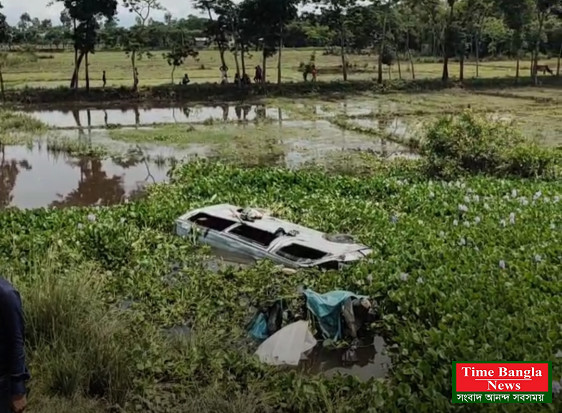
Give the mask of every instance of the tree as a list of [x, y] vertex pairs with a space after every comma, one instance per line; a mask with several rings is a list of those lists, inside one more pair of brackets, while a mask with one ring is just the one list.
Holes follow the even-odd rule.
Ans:
[[513, 31], [512, 44], [516, 58], [516, 79], [518, 79], [520, 74], [520, 59], [523, 40], [523, 30], [532, 20], [532, 0], [495, 0], [503, 15], [504, 20], [509, 28]]
[[174, 84], [174, 75], [176, 68], [182, 65], [188, 57], [192, 57], [196, 58], [198, 56], [198, 52], [195, 47], [195, 43], [194, 39], [184, 39], [183, 36], [180, 41], [175, 43], [172, 47], [171, 51], [162, 55], [167, 61], [168, 65], [172, 66], [171, 79], [172, 84]]
[[452, 57], [455, 53], [456, 46], [454, 38], [455, 38], [455, 30], [453, 26], [454, 20], [454, 7], [457, 1], [458, 0], [446, 0], [449, 7], [449, 11], [447, 21], [444, 38], [443, 55], [443, 67], [442, 80], [446, 82], [449, 78], [448, 62], [450, 57]]
[[282, 52], [287, 25], [297, 17], [297, 5], [300, 0], [256, 0], [252, 11], [254, 16], [248, 17], [249, 21], [259, 22], [260, 29], [265, 46], [264, 50], [268, 49], [273, 50], [277, 49], [278, 54], [277, 83], [280, 84], [282, 77]]
[[348, 75], [347, 69], [346, 48], [346, 18], [349, 8], [354, 6], [357, 4], [357, 0], [320, 0], [320, 3], [326, 7], [323, 14], [325, 19], [325, 24], [339, 34], [339, 43], [342, 66], [343, 81], [347, 81]]
[[[228, 33], [231, 29], [228, 19], [220, 18], [222, 12], [231, 8], [228, 3], [233, 3], [229, 0], [194, 0], [195, 7], [200, 10], [207, 13], [209, 18], [207, 22], [206, 33], [216, 44], [219, 49], [221, 62], [221, 66], [227, 70], [227, 67], [225, 59], [225, 52], [228, 48]], [[213, 16], [213, 12], [219, 15], [218, 22]]]
[[131, 57], [131, 61], [133, 80], [133, 90], [136, 91], [138, 87], [138, 72], [136, 66], [136, 57], [142, 58], [143, 53], [147, 53], [147, 57], [151, 57], [151, 54], [146, 52], [145, 45], [146, 45], [146, 24], [153, 10], [164, 10], [158, 0], [123, 0], [123, 5], [130, 10], [129, 11], [137, 16], [137, 25], [131, 29], [125, 45], [125, 51]]
[[275, 54], [278, 43], [274, 35], [265, 20], [261, 18], [262, 14], [268, 12], [263, 9], [265, 3], [260, 0], [245, 0], [240, 6], [239, 14], [240, 16], [240, 28], [241, 38], [246, 45], [255, 47], [256, 50], [262, 50], [262, 56], [263, 74], [262, 82], [265, 83], [267, 74], [267, 59]]
[[21, 14], [18, 24], [18, 28], [21, 32], [25, 43], [28, 39], [27, 37], [28, 35], [28, 31], [29, 29], [32, 25], [32, 20], [28, 12]]
[[535, 6], [535, 10], [538, 23], [538, 27], [537, 31], [533, 54], [532, 65], [531, 71], [534, 77], [535, 84], [538, 84], [538, 70], [535, 69], [538, 64], [539, 52], [542, 35], [543, 35], [544, 25], [546, 19], [550, 13], [555, 11], [562, 4], [562, 0], [534, 0]]
[[83, 58], [85, 58], [86, 76], [86, 87], [89, 91], [89, 81], [88, 54], [94, 52], [97, 39], [97, 32], [100, 27], [98, 21], [103, 18], [111, 19], [116, 14], [117, 6], [117, 0], [56, 0], [63, 3], [68, 16], [72, 19], [73, 25], [73, 35], [75, 54], [75, 66], [71, 84], [72, 88], [78, 88], [78, 75], [80, 66]]

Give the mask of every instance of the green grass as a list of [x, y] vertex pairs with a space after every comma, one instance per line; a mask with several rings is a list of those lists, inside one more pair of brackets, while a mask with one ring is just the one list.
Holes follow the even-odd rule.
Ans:
[[[15, 64], [5, 70], [4, 78], [8, 87], [49, 87], [68, 86], [73, 69], [74, 54], [66, 51], [65, 53], [53, 53], [53, 59], [41, 59], [31, 63]], [[129, 59], [124, 52], [99, 52], [90, 56], [90, 73], [92, 87], [102, 87], [101, 76], [103, 70], [107, 71], [108, 87], [132, 86], [132, 72]], [[176, 84], [180, 80], [183, 73], [187, 72], [194, 83], [220, 82], [219, 68], [220, 62], [218, 51], [205, 50], [200, 53], [199, 60], [188, 59], [187, 63], [176, 71]], [[156, 52], [152, 59], [143, 59], [138, 62], [141, 86], [153, 86], [171, 82], [171, 69], [162, 57], [160, 52]], [[283, 54], [283, 75], [282, 80], [286, 82], [302, 80], [302, 75], [298, 70], [300, 62], [308, 63], [311, 54], [311, 50], [286, 49]], [[360, 71], [355, 73], [351, 68], [349, 79], [368, 80], [376, 78], [376, 56], [360, 55], [351, 55], [347, 58], [352, 65], [356, 65]], [[338, 56], [330, 55], [326, 56], [319, 50], [316, 55], [316, 63], [319, 70], [319, 81], [329, 81], [343, 78], [337, 71], [342, 59]], [[515, 76], [515, 61], [481, 62], [479, 74], [482, 78]], [[415, 67], [417, 79], [441, 77], [442, 63], [417, 63]], [[267, 70], [269, 81], [276, 81], [277, 56], [268, 60]], [[246, 61], [247, 70], [253, 75], [253, 68], [258, 64], [262, 65], [260, 53], [254, 53]], [[476, 75], [475, 63], [468, 63], [465, 70], [465, 78], [470, 78]], [[402, 78], [411, 79], [409, 65], [402, 61]], [[226, 54], [227, 63], [233, 76], [235, 69], [235, 63], [231, 54]], [[530, 62], [521, 62], [521, 76], [528, 76]], [[458, 75], [458, 63], [452, 62], [450, 68], [453, 77]], [[555, 69], [556, 59], [540, 61]], [[390, 78], [398, 80], [398, 70], [395, 64]], [[385, 69], [385, 79], [390, 77]], [[84, 74], [82, 69], [82, 87]]]

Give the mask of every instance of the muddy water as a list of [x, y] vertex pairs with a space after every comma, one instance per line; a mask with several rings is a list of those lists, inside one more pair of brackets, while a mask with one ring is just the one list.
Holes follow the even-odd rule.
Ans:
[[354, 363], [348, 364], [342, 361], [345, 350], [327, 350], [320, 347], [316, 348], [305, 363], [305, 369], [313, 374], [322, 374], [331, 377], [339, 374], [344, 375], [351, 375], [356, 377], [363, 381], [366, 381], [372, 378], [383, 378], [387, 377], [391, 364], [390, 357], [385, 353], [386, 347], [386, 343], [382, 337], [376, 336], [372, 343], [366, 343], [358, 348], [356, 354], [358, 360]]
[[261, 118], [265, 118], [277, 120], [289, 118], [288, 114], [280, 108], [261, 105], [229, 105], [225, 104], [217, 106], [197, 106], [154, 108], [133, 107], [98, 109], [52, 109], [26, 111], [26, 113], [54, 128], [79, 128], [87, 126], [98, 128], [102, 127], [144, 125], [167, 123], [202, 123], [212, 121], [251, 121]]
[[115, 204], [142, 194], [144, 188], [149, 184], [166, 180], [168, 166], [154, 162], [132, 162], [122, 163], [108, 159], [103, 160], [80, 157], [70, 157], [49, 152], [44, 145], [36, 145], [31, 148], [23, 146], [6, 146], [0, 154], [0, 208], [15, 206], [21, 208], [56, 207]]

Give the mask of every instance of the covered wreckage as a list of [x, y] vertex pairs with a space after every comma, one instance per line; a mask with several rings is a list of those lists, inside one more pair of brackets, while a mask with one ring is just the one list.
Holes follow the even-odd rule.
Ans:
[[[250, 324], [249, 329], [250, 335], [257, 340], [265, 340], [259, 347], [256, 354], [262, 362], [274, 365], [298, 365], [300, 360], [306, 358], [306, 354], [316, 346], [317, 340], [310, 331], [310, 327], [317, 326], [319, 339], [336, 342], [348, 335], [354, 341], [345, 356], [352, 359], [357, 344], [358, 332], [365, 321], [372, 315], [371, 304], [366, 296], [359, 295], [346, 291], [334, 291], [324, 294], [319, 294], [307, 288], [303, 293], [306, 320], [302, 320], [302, 315], [298, 316], [293, 315], [287, 308], [285, 300], [279, 300], [269, 307], [258, 312]], [[282, 328], [283, 322], [287, 323], [298, 319]]]

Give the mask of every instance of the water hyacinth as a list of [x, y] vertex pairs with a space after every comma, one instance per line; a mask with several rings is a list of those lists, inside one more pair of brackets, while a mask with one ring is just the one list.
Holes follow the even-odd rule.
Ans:
[[439, 236], [442, 238], [446, 237], [445, 236], [445, 232], [444, 231], [440, 231]]
[[91, 222], [95, 222], [96, 220], [96, 215], [94, 214], [89, 214], [87, 217], [88, 221]]
[[502, 219], [501, 221], [500, 219], [500, 224], [502, 227], [506, 227], [507, 223], [506, 224], [506, 220]]
[[542, 261], [542, 256], [538, 254], [535, 254], [534, 259], [536, 263], [541, 263]]
[[512, 198], [517, 198], [518, 194], [518, 191], [515, 189], [513, 189], [511, 193]]
[[506, 268], [506, 262], [504, 260], [500, 260], [499, 263], [499, 265], [500, 269], [505, 270]]
[[470, 198], [469, 196], [465, 196], [464, 198], [464, 202], [466, 203], [470, 203]]
[[537, 200], [542, 196], [542, 192], [540, 191], [539, 191], [535, 193], [533, 197], [534, 202], [535, 201]]
[[398, 217], [395, 215], [394, 214], [391, 218], [391, 222], [395, 224], [398, 222]]
[[476, 195], [473, 196], [473, 202], [478, 203], [480, 202], [480, 196], [476, 194]]
[[463, 213], [469, 212], [468, 211], [468, 206], [467, 206], [463, 204], [462, 204], [458, 206], [459, 211]]
[[464, 224], [464, 226], [468, 228], [469, 226], [470, 228], [470, 222], [466, 221], [462, 224]]
[[417, 282], [417, 284], [424, 284], [424, 279], [422, 277], [418, 277]]
[[519, 197], [519, 202], [524, 206], [528, 206], [529, 204], [529, 202], [527, 198], [525, 197], [521, 197], [520, 199]]
[[461, 246], [465, 246], [466, 244], [466, 240], [464, 237], [460, 239], [459, 244]]
[[81, 230], [85, 227], [84, 226], [82, 223], [78, 223], [77, 226], [78, 229]]
[[552, 230], [555, 230], [556, 228], [556, 226], [553, 222], [550, 226], [551, 231]]
[[430, 192], [429, 197], [431, 198], [435, 198], [435, 193], [434, 192]]
[[453, 222], [454, 227], [455, 226], [458, 226], [458, 220], [455, 219]]
[[512, 225], [513, 225], [515, 224], [515, 220], [516, 214], [512, 212], [511, 214], [510, 212], [509, 220]]
[[474, 220], [475, 224], [479, 224], [481, 221], [481, 219], [478, 215]]
[[409, 278], [409, 274], [407, 273], [401, 273], [400, 276], [401, 281], [406, 282]]
[[560, 199], [560, 198], [559, 196], [555, 196], [553, 199], [554, 204], [555, 203], [558, 203]]
[[553, 381], [552, 384], [552, 388], [553, 394], [558, 394], [561, 392], [562, 388], [562, 387], [559, 381]]
[[373, 282], [373, 278], [372, 274], [369, 274], [366, 279], [369, 284], [371, 284]]
[[484, 205], [484, 209], [489, 211], [491, 209], [488, 203], [485, 203]]

